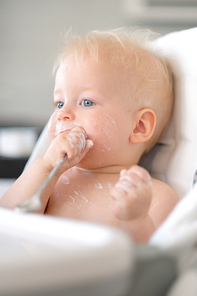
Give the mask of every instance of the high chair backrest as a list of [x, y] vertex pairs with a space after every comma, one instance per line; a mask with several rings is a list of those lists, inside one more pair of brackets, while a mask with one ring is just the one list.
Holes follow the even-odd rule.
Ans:
[[173, 188], [180, 198], [184, 196], [191, 188], [195, 171], [197, 168], [197, 28], [193, 28], [187, 30], [171, 33], [158, 39], [157, 44], [169, 59], [173, 69], [174, 76], [175, 94], [174, 109], [171, 121], [166, 131], [155, 146], [150, 153], [142, 158], [141, 163], [143, 165], [157, 178], [166, 182]]
[[[193, 178], [197, 165], [197, 28], [193, 28], [184, 31], [174, 32], [159, 38], [155, 43], [164, 53], [170, 61], [173, 69], [175, 88], [175, 98], [173, 114], [171, 121], [166, 131], [152, 150], [141, 158], [140, 164], [147, 168], [153, 176], [167, 183], [173, 188], [180, 198], [184, 196], [189, 191], [192, 186]], [[47, 133], [47, 127], [45, 127], [27, 164], [27, 166], [33, 161], [44, 154], [49, 144], [49, 139]]]

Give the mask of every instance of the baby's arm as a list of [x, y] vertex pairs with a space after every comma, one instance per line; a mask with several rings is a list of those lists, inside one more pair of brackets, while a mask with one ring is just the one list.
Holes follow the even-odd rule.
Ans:
[[67, 160], [63, 163], [59, 169], [43, 191], [41, 198], [42, 207], [39, 212], [43, 213], [48, 202], [48, 200], [57, 181], [63, 172], [64, 172], [81, 161], [81, 160], [89, 150], [92, 146], [92, 141], [88, 140], [84, 129], [80, 127], [76, 127], [70, 131], [66, 131], [58, 135], [51, 144], [48, 149], [44, 157], [37, 160], [27, 168], [24, 172], [16, 181], [13, 185], [4, 195], [0, 200], [0, 207], [14, 208], [19, 203], [32, 197], [37, 191], [43, 182], [47, 177], [52, 170], [65, 154], [69, 155], [68, 156]]
[[122, 171], [119, 180], [111, 190], [111, 195], [114, 200], [113, 212], [120, 221], [120, 225], [131, 234], [136, 242], [146, 242], [154, 232], [159, 225], [163, 222], [178, 201], [174, 191], [166, 184], [150, 177], [150, 176], [146, 170], [138, 166], [134, 166], [127, 170]]

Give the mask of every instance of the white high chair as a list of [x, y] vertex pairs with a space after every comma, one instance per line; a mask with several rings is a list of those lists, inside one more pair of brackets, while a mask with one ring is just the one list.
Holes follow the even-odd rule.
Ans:
[[150, 168], [150, 172], [158, 178], [167, 182], [175, 191], [181, 200], [177, 206], [163, 224], [150, 239], [150, 244], [158, 247], [172, 254], [176, 257], [178, 263], [179, 277], [170, 290], [168, 296], [197, 295], [197, 252], [196, 248], [197, 244], [197, 185], [192, 188], [194, 176], [197, 166], [197, 116], [197, 60], [196, 56], [197, 48], [197, 28], [187, 30], [173, 33], [163, 37], [158, 40], [158, 44], [164, 51], [167, 56], [171, 61], [174, 73], [175, 91], [175, 103], [173, 116], [170, 125], [165, 134], [160, 140], [155, 150], [150, 153], [153, 158]]
[[[26, 216], [18, 215], [8, 210], [0, 209], [1, 220], [0, 225], [0, 232], [5, 240], [5, 246], [0, 244], [0, 254], [6, 254], [7, 250], [4, 248], [8, 245], [12, 260], [2, 260], [4, 270], [0, 270], [0, 295], [54, 295], [65, 295], [74, 296], [81, 295], [145, 296], [175, 296], [196, 295], [197, 287], [197, 252], [196, 248], [197, 240], [197, 185], [192, 189], [193, 178], [197, 165], [197, 120], [196, 116], [197, 104], [197, 28], [187, 30], [172, 33], [158, 39], [156, 43], [170, 60], [173, 68], [175, 85], [175, 100], [173, 116], [168, 128], [155, 147], [146, 155], [142, 158], [140, 164], [146, 167], [153, 176], [168, 183], [176, 192], [180, 199], [179, 204], [152, 237], [147, 245], [136, 247], [125, 234], [117, 230], [97, 225], [46, 217], [38, 217], [32, 214]], [[49, 144], [49, 140], [46, 127], [41, 135], [29, 160], [27, 166], [37, 158], [43, 155]], [[30, 256], [24, 256], [24, 249]], [[32, 261], [32, 251], [36, 257]], [[15, 246], [17, 242], [17, 248], [11, 247], [11, 243]], [[27, 276], [25, 279], [25, 270], [27, 270]], [[29, 260], [25, 263], [25, 257]], [[15, 271], [17, 276], [14, 280]]]

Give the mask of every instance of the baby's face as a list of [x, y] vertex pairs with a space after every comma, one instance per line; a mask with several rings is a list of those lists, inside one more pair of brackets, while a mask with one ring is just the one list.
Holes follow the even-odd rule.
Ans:
[[55, 85], [54, 94], [55, 110], [51, 117], [49, 124], [49, 133], [52, 140], [61, 132], [65, 130], [70, 130], [76, 126], [82, 126], [86, 131], [88, 136], [94, 143], [94, 147], [89, 151], [80, 164], [81, 166], [85, 162], [92, 166], [103, 166], [118, 162], [117, 159], [124, 150], [125, 146], [129, 144], [129, 137], [131, 129], [132, 108], [131, 106], [132, 98], [128, 99], [127, 92], [127, 85], [123, 79], [123, 75], [114, 66], [104, 63], [97, 64], [87, 57], [83, 62], [77, 64], [73, 58], [63, 63], [57, 71]]

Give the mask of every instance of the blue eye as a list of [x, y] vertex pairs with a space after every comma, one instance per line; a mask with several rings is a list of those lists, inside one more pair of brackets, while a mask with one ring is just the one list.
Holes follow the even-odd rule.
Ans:
[[58, 102], [57, 104], [57, 108], [60, 109], [64, 106], [64, 103], [62, 102]]
[[91, 101], [87, 99], [84, 99], [81, 103], [82, 106], [86, 107], [90, 107], [96, 104]]

